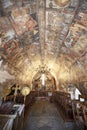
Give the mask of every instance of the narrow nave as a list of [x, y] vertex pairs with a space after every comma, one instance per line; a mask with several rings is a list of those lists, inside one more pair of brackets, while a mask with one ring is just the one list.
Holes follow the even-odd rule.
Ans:
[[0, 130], [87, 130], [87, 0], [0, 0]]
[[[66, 128], [66, 124], [62, 118], [56, 106], [48, 100], [46, 99], [42, 99], [44, 100], [37, 100], [32, 107], [32, 109], [31, 109], [29, 114], [27, 115], [27, 119], [25, 125], [24, 130], [68, 130], [68, 128], [69, 127], [73, 127], [69, 124], [70, 125]], [[69, 128], [69, 130], [76, 130], [76, 127], [75, 129], [71, 128]], [[74, 128], [74, 125], [73, 126]]]

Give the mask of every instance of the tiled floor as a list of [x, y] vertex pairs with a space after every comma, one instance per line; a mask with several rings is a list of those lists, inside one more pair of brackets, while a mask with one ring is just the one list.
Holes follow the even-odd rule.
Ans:
[[60, 115], [57, 110], [57, 109], [54, 104], [53, 104], [48, 101], [37, 101], [33, 106], [29, 115], [28, 116], [27, 121], [26, 121], [24, 130], [64, 130], [64, 126], [63, 121]]
[[[25, 123], [24, 128], [23, 130], [78, 130], [78, 128], [76, 128], [76, 126], [75, 122], [65, 122], [60, 115], [60, 114], [56, 106], [52, 103], [51, 103], [47, 100], [39, 100], [37, 101], [36, 101], [34, 105], [32, 107], [30, 111], [30, 112], [27, 113], [27, 118]], [[81, 130], [83, 130], [82, 128]]]

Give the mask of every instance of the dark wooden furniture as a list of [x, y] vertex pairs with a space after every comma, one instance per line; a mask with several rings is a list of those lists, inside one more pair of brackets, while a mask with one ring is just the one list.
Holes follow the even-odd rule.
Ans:
[[7, 103], [3, 103], [0, 110], [0, 119], [2, 122], [2, 126], [0, 122], [0, 125], [1, 129], [0, 130], [18, 130], [20, 127], [20, 130], [22, 130], [23, 126], [24, 111], [24, 109], [25, 105], [15, 104], [14, 104], [10, 102], [5, 102]]
[[56, 92], [55, 92], [53, 96], [54, 100], [58, 105], [59, 107], [60, 105], [61, 109], [64, 113], [64, 115], [65, 113], [67, 117], [72, 118], [73, 118], [73, 114], [72, 107], [71, 97], [69, 93], [67, 93], [58, 91]]
[[[82, 126], [86, 127], [87, 130], [87, 105], [84, 99], [84, 102], [82, 102], [78, 100], [73, 100], [72, 102], [72, 106], [73, 110], [74, 120], [80, 124], [78, 125], [84, 125]], [[81, 98], [84, 96], [80, 96]]]

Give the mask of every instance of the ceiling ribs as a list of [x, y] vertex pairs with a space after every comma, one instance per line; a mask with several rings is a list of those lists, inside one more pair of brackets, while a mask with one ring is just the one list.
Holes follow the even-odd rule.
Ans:
[[37, 8], [38, 20], [39, 32], [40, 40], [41, 54], [41, 65], [43, 66], [44, 65], [45, 55], [45, 30], [46, 26], [45, 28], [46, 24], [46, 0], [37, 0]]

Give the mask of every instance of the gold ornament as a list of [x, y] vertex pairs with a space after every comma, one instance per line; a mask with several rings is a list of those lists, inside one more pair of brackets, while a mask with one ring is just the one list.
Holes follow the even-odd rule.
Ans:
[[55, 3], [60, 6], [64, 6], [68, 4], [70, 0], [55, 0]]
[[27, 96], [30, 92], [30, 88], [28, 87], [23, 87], [23, 90], [22, 88], [21, 92], [23, 96]]
[[21, 92], [24, 97], [24, 103], [25, 105], [26, 97], [30, 92], [30, 88], [26, 86], [27, 87], [24, 87], [21, 91]]

